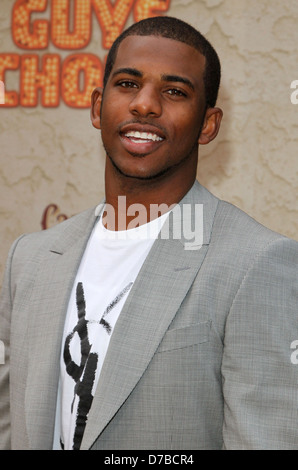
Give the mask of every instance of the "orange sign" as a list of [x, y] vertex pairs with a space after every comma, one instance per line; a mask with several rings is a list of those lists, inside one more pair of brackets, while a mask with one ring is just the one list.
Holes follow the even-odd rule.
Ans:
[[[62, 99], [65, 104], [73, 108], [88, 108], [90, 104], [90, 96], [94, 88], [102, 84], [103, 73], [105, 58], [99, 58], [96, 54], [77, 52], [89, 45], [92, 35], [92, 18], [96, 18], [102, 33], [102, 47], [108, 50], [116, 38], [124, 29], [128, 18], [131, 13], [135, 22], [145, 18], [156, 16], [168, 11], [171, 0], [16, 0], [13, 5], [11, 17], [12, 26], [11, 31], [13, 40], [16, 46], [26, 52], [22, 54], [14, 53], [0, 53], [0, 81], [5, 82], [5, 71], [10, 70], [20, 71], [20, 83], [19, 90], [8, 90], [5, 86], [5, 103], [0, 106], [9, 107], [34, 107], [40, 104], [44, 107], [58, 107]], [[41, 54], [31, 52], [45, 50], [51, 45], [58, 49], [74, 52], [63, 60], [58, 53], [49, 53]], [[33, 19], [32, 16], [49, 10], [50, 19]]]

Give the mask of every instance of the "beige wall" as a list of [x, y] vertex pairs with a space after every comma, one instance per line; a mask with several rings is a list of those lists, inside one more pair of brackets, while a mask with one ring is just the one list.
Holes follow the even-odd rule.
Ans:
[[[184, 19], [198, 28], [213, 44], [221, 57], [223, 78], [218, 105], [224, 109], [224, 121], [219, 135], [213, 143], [200, 149], [198, 179], [216, 195], [237, 205], [266, 226], [298, 240], [297, 174], [298, 126], [298, 105], [291, 103], [291, 83], [298, 78], [298, 1], [292, 0], [172, 0], [168, 14]], [[47, 221], [48, 225], [54, 225], [58, 214], [72, 215], [98, 202], [104, 194], [103, 176], [104, 158], [99, 133], [90, 125], [88, 109], [73, 109], [62, 103], [59, 107], [51, 109], [40, 106], [33, 108], [0, 108], [0, 219], [1, 223], [0, 270], [1, 279], [8, 248], [14, 239], [24, 232], [41, 230], [41, 221], [45, 208], [52, 203], [59, 207]], [[13, 0], [1, 0], [0, 19], [0, 52], [24, 53], [13, 43], [10, 30], [10, 20]], [[92, 41], [86, 50], [103, 58], [105, 53], [101, 48], [101, 34], [98, 23], [94, 21]], [[18, 72], [11, 71], [6, 74], [7, 89], [18, 89]], [[48, 52], [63, 55], [65, 51], [58, 51], [51, 43]], [[47, 12], [35, 14], [35, 18], [47, 18]], [[129, 17], [127, 24], [131, 23], [133, 17]]]

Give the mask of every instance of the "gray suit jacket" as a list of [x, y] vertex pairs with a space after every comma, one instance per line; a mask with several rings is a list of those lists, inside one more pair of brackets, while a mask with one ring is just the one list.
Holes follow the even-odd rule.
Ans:
[[[167, 449], [298, 449], [298, 366], [295, 361], [294, 341], [298, 339], [297, 280], [298, 243], [266, 229], [234, 206], [219, 200], [197, 183], [180, 203], [204, 205], [204, 245], [198, 250], [185, 250], [185, 239], [156, 240], [130, 293], [114, 330], [90, 412], [81, 449]], [[51, 229], [22, 237], [15, 242], [9, 255], [0, 304], [0, 339], [4, 342], [7, 355], [5, 364], [0, 365], [0, 447], [18, 449], [52, 449], [62, 332], [68, 300], [77, 269], [96, 218], [92, 209], [70, 219]]]

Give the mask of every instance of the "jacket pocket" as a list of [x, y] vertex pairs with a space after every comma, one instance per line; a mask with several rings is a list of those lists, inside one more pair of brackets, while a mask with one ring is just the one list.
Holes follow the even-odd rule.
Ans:
[[157, 351], [157, 353], [171, 350], [184, 348], [193, 345], [201, 343], [208, 342], [209, 340], [211, 325], [211, 321], [207, 321], [203, 322], [200, 322], [196, 324], [181, 328], [168, 330], [163, 339]]

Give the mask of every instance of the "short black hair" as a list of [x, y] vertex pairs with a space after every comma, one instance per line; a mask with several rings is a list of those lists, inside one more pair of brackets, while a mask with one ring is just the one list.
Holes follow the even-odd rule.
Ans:
[[116, 59], [118, 49], [120, 44], [126, 37], [134, 35], [139, 36], [158, 36], [175, 40], [182, 42], [193, 47], [201, 53], [205, 58], [205, 68], [203, 77], [205, 90], [206, 108], [215, 106], [217, 99], [220, 82], [221, 72], [220, 62], [216, 52], [208, 40], [202, 34], [189, 24], [177, 18], [166, 16], [156, 16], [158, 17], [148, 18], [135, 23], [120, 34], [111, 47], [107, 57], [103, 81], [103, 86], [105, 87]]

